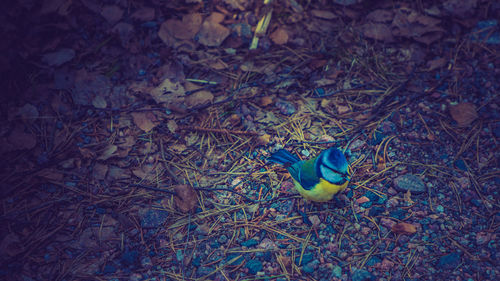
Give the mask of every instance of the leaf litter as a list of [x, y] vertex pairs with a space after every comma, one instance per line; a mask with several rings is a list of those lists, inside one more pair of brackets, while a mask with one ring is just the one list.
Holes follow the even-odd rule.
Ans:
[[[2, 221], [6, 228], [0, 240], [3, 279], [57, 280], [98, 278], [102, 279], [241, 280], [264, 278], [280, 280], [489, 279], [500, 274], [498, 270], [499, 157], [500, 121], [498, 103], [498, 18], [500, 7], [481, 1], [405, 2], [383, 3], [374, 8], [365, 1], [306, 2], [302, 1], [152, 1], [145, 4], [126, 0], [103, 5], [92, 0], [76, 1], [44, 1], [38, 5], [25, 1], [6, 5], [3, 65], [2, 110], [4, 120], [0, 137], [3, 158]], [[350, 162], [351, 180], [348, 189], [329, 203], [306, 202], [296, 194], [290, 176], [283, 168], [265, 164], [270, 153], [282, 147], [307, 160], [330, 146], [342, 147]]]

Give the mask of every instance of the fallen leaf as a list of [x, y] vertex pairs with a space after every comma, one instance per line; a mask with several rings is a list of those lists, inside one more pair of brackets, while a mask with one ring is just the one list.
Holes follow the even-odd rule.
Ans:
[[409, 205], [413, 205], [415, 203], [411, 198], [411, 190], [407, 190], [407, 191], [404, 195], [404, 199], [408, 204]]
[[443, 67], [446, 63], [446, 59], [441, 57], [434, 59], [427, 62], [428, 71], [430, 71]]
[[380, 9], [378, 9], [369, 13], [366, 17], [367, 20], [369, 21], [381, 23], [388, 23], [392, 21], [394, 16], [394, 15], [393, 11]]
[[117, 151], [117, 146], [112, 144], [108, 144], [101, 154], [97, 159], [100, 160], [106, 160], [114, 156], [113, 154]]
[[20, 150], [27, 149], [31, 149], [35, 147], [37, 142], [35, 137], [33, 134], [27, 133], [24, 130], [24, 126], [20, 125], [15, 127], [8, 137], [8, 141], [12, 146], [6, 150], [9, 151]]
[[75, 52], [73, 49], [67, 48], [63, 48], [54, 52], [43, 54], [41, 61], [50, 66], [59, 66], [63, 64], [72, 60], [75, 56]]
[[448, 0], [443, 3], [443, 8], [448, 12], [453, 15], [455, 15], [464, 18], [469, 14], [473, 13], [477, 5], [477, 0]]
[[429, 45], [434, 42], [438, 41], [443, 35], [443, 32], [439, 31], [440, 32], [434, 32], [425, 34], [425, 35], [414, 37], [414, 40], [418, 42], [423, 43], [427, 45]]
[[172, 144], [174, 145], [170, 145], [169, 148], [171, 149], [178, 154], [179, 154], [186, 150], [187, 149], [186, 145], [182, 144]]
[[120, 39], [121, 44], [123, 47], [128, 49], [131, 45], [130, 43], [134, 34], [134, 26], [128, 23], [122, 22], [117, 23], [112, 29], [112, 32], [117, 33]]
[[184, 213], [186, 213], [194, 211], [197, 205], [198, 199], [197, 193], [195, 192], [194, 188], [188, 185], [182, 184], [184, 185], [177, 185], [173, 188], [177, 196], [174, 196], [174, 201], [177, 207]]
[[182, 21], [176, 20], [168, 20], [167, 25], [168, 29], [173, 36], [178, 39], [185, 39], [183, 40], [193, 39], [196, 34], [200, 29], [202, 21], [202, 16], [198, 13], [190, 13], [192, 14], [187, 14], [183, 16]]
[[359, 204], [366, 203], [364, 202], [369, 202], [370, 200], [369, 198], [365, 196], [361, 196], [360, 198], [356, 199], [356, 202]]
[[205, 90], [200, 90], [202, 91], [197, 91], [186, 98], [186, 105], [189, 107], [193, 107], [207, 104], [212, 103], [212, 102], [214, 98], [213, 94], [209, 91]]
[[343, 114], [349, 112], [350, 110], [351, 109], [347, 106], [346, 106], [335, 104], [335, 106], [339, 114]]
[[361, 2], [363, 0], [333, 0], [333, 2], [335, 2], [337, 4], [344, 6], [348, 6], [356, 4]]
[[311, 10], [311, 14], [316, 17], [318, 18], [325, 19], [329, 20], [338, 18], [339, 17], [335, 14], [329, 11], [325, 10], [313, 10], [315, 9]]
[[106, 178], [106, 180], [110, 181], [127, 180], [131, 178], [131, 176], [130, 169], [123, 169], [116, 166], [111, 165], [110, 167], [109, 165], [108, 172]]
[[392, 231], [393, 232], [399, 234], [413, 234], [416, 232], [416, 228], [414, 225], [407, 223], [401, 222], [393, 225], [391, 229]]
[[42, 5], [40, 9], [40, 14], [44, 15], [47, 14], [54, 12], [56, 12], [63, 4], [65, 0], [45, 0]]
[[224, 26], [220, 24], [221, 16], [223, 20], [224, 15], [219, 13], [212, 13], [208, 18], [204, 20], [200, 30], [197, 35], [199, 43], [200, 43], [206, 46], [213, 47], [219, 46], [230, 34], [230, 30]]
[[260, 208], [260, 204], [258, 203], [255, 204], [249, 205], [248, 204], [247, 208], [246, 208], [249, 213], [256, 213]]
[[96, 163], [93, 168], [92, 170], [94, 179], [99, 180], [104, 180], [108, 171], [108, 166], [104, 164], [98, 163]]
[[142, 130], [146, 132], [152, 131], [151, 130], [155, 127], [156, 127], [157, 123], [152, 120], [155, 120], [156, 118], [153, 113], [149, 112], [133, 112], [132, 115], [135, 124]]
[[216, 60], [209, 63], [209, 67], [210, 67], [216, 70], [220, 70], [228, 68], [228, 65], [223, 61], [219, 59], [216, 59]]
[[113, 24], [117, 23], [122, 18], [124, 11], [119, 7], [115, 5], [109, 5], [103, 7], [100, 14], [110, 23]]
[[37, 108], [31, 104], [28, 103], [23, 106], [24, 107], [19, 108], [18, 113], [23, 120], [23, 121], [32, 122], [39, 117], [39, 113]]
[[56, 182], [60, 182], [63, 180], [64, 176], [62, 172], [58, 170], [54, 169], [46, 168], [44, 169], [39, 171], [36, 175], [40, 177], [42, 177], [50, 181]]
[[269, 37], [275, 44], [280, 45], [286, 44], [288, 41], [289, 36], [286, 30], [282, 28], [279, 28], [269, 35]]
[[148, 7], [144, 7], [140, 9], [135, 11], [136, 12], [132, 13], [131, 18], [134, 19], [142, 21], [151, 21], [153, 20], [155, 16], [155, 12], [154, 8]]
[[103, 109], [107, 107], [107, 103], [104, 97], [100, 96], [102, 95], [98, 95], [94, 97], [92, 101], [92, 105], [96, 108]]
[[132, 169], [132, 174], [141, 179], [142, 180], [149, 180], [149, 181], [153, 180], [153, 179], [156, 174], [154, 171], [155, 167], [154, 165], [143, 165], [140, 167], [138, 167], [134, 169]]
[[369, 38], [381, 41], [387, 42], [389, 43], [394, 41], [394, 39], [391, 30], [388, 25], [380, 23], [368, 23], [370, 24], [365, 24], [362, 28], [363, 35]]
[[257, 139], [257, 144], [260, 145], [267, 145], [270, 141], [271, 136], [267, 134], [266, 134], [259, 136]]
[[154, 100], [158, 103], [181, 103], [184, 101], [185, 91], [184, 87], [178, 82], [174, 82], [169, 79], [165, 79], [160, 85], [150, 91], [150, 93]]
[[239, 9], [241, 11], [245, 11], [245, 6], [242, 5], [248, 5], [249, 0], [224, 0], [225, 3], [229, 5], [234, 9]]
[[282, 263], [284, 267], [287, 268], [291, 266], [291, 257], [280, 255], [282, 254], [278, 254], [277, 258], [280, 262], [281, 265]]
[[177, 122], [176, 124], [175, 120], [169, 120], [167, 123], [167, 127], [171, 133], [175, 133], [178, 127]]
[[0, 252], [5, 256], [12, 257], [16, 256], [26, 250], [18, 236], [14, 233], [10, 233], [6, 235], [5, 235], [0, 243]]
[[450, 114], [453, 119], [457, 122], [460, 127], [465, 127], [472, 123], [474, 120], [478, 118], [478, 115], [475, 107], [474, 104], [470, 103], [461, 103], [459, 104], [450, 106]]
[[260, 105], [264, 107], [269, 105], [273, 103], [273, 101], [272, 97], [269, 96], [265, 96], [260, 99]]
[[402, 7], [397, 10], [391, 25], [393, 35], [397, 36], [401, 36], [414, 39], [414, 40], [425, 44], [429, 44], [441, 38], [445, 31], [442, 27], [439, 26], [440, 20], [429, 16], [423, 15], [416, 11], [406, 7]]
[[81, 3], [87, 8], [93, 12], [99, 14], [101, 11], [101, 7], [97, 1], [93, 0], [80, 0]]

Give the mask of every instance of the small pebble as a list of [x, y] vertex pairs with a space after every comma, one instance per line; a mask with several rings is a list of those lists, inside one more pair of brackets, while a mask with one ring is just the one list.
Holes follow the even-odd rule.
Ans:
[[440, 213], [443, 213], [444, 211], [444, 207], [441, 205], [437, 205], [436, 207], [436, 211]]
[[406, 174], [396, 178], [394, 181], [395, 187], [398, 190], [403, 192], [410, 191], [413, 193], [417, 194], [425, 192], [427, 190], [425, 185], [423, 181], [419, 177], [412, 174]]

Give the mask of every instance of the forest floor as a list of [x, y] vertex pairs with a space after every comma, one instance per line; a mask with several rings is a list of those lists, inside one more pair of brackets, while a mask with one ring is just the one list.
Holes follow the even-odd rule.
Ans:
[[[406, 1], [333, 0], [329, 1], [274, 0], [267, 4], [259, 0], [176, 0], [172, 1], [22, 0], [6, 4], [0, 13], [3, 30], [0, 46], [1, 98], [1, 187], [0, 280], [446, 280], [500, 280], [500, 169], [500, 95], [500, 3], [482, 0]], [[283, 147], [303, 159], [309, 159], [328, 147], [341, 147], [350, 163], [351, 179], [346, 190], [327, 203], [311, 203], [299, 197], [285, 168], [267, 163], [269, 154]]]

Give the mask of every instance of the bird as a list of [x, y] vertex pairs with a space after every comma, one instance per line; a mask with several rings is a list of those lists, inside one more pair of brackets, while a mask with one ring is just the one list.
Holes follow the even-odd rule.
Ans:
[[335, 194], [344, 190], [347, 186], [350, 179], [348, 171], [348, 163], [342, 151], [337, 148], [333, 147], [322, 151], [317, 157], [302, 161], [296, 156], [284, 149], [281, 149], [271, 154], [267, 161], [279, 164], [284, 165], [293, 179], [295, 187], [300, 194], [306, 199], [317, 202], [326, 202], [332, 199]]

